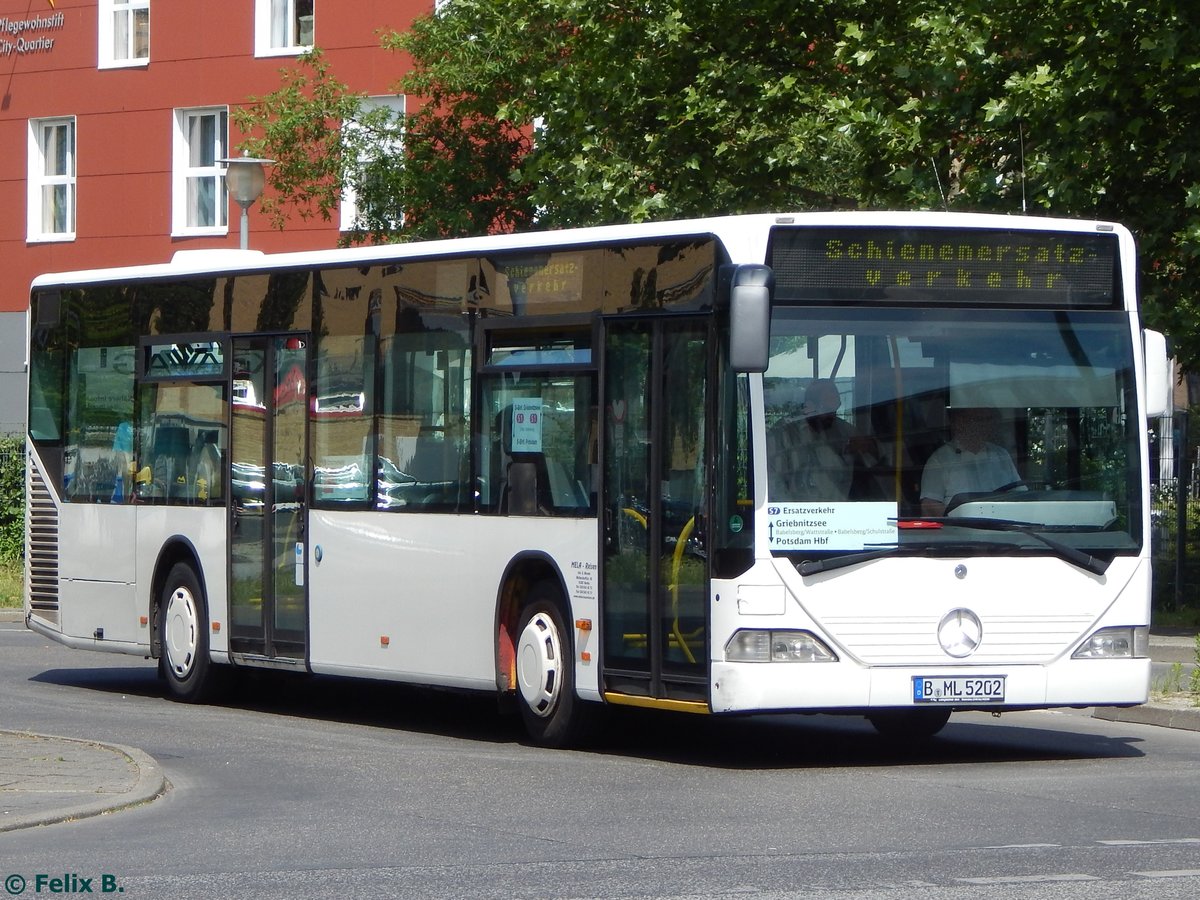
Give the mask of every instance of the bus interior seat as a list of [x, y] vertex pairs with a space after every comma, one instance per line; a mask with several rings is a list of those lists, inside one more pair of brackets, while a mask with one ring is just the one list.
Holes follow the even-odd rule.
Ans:
[[185, 426], [160, 426], [155, 430], [152, 459], [152, 470], [156, 496], [164, 498], [182, 497], [186, 494], [187, 484], [187, 464], [190, 444], [188, 430]]
[[544, 453], [537, 451], [514, 451], [512, 447], [512, 427], [513, 407], [511, 403], [503, 409], [499, 418], [502, 481], [500, 487], [498, 503], [498, 511], [516, 515], [536, 515], [549, 512], [553, 506], [553, 499], [549, 493], [550, 482]]
[[442, 483], [457, 480], [457, 449], [452, 442], [447, 442], [442, 428], [437, 426], [421, 425], [416, 439], [412, 457], [406, 468], [406, 472], [419, 482], [430, 483]]
[[508, 464], [506, 481], [503, 492], [505, 511], [514, 515], [537, 515], [539, 511], [538, 497], [539, 493], [539, 481], [536, 463], [526, 459], [514, 459]]
[[219, 439], [220, 435], [218, 429], [204, 429], [199, 432], [193, 444], [188, 463], [188, 470], [191, 474], [194, 496], [196, 500], [220, 499], [222, 495], [222, 456]]

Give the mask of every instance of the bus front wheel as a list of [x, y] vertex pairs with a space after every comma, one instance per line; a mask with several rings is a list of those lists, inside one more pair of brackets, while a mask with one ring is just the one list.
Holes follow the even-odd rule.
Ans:
[[539, 582], [533, 589], [520, 617], [516, 653], [517, 695], [523, 722], [528, 733], [535, 742], [544, 746], [561, 747], [570, 744], [579, 737], [585, 710], [575, 691], [570, 635], [565, 629], [561, 612], [557, 601], [558, 590], [551, 582]]
[[202, 589], [193, 568], [185, 563], [176, 563], [170, 571], [161, 593], [158, 621], [161, 651], [160, 666], [172, 698], [187, 702], [203, 702], [211, 694], [214, 679], [209, 658], [207, 609]]

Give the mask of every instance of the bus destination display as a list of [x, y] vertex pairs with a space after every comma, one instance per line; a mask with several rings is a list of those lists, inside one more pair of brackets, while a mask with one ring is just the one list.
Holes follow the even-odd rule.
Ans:
[[831, 302], [939, 303], [1110, 308], [1120, 305], [1117, 235], [1030, 231], [858, 228], [779, 228], [773, 232], [769, 257], [776, 279], [776, 299], [785, 302]]

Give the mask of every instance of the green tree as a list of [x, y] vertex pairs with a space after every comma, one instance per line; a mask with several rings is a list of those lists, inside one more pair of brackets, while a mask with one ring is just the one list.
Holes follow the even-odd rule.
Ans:
[[[479, 99], [446, 85], [430, 83], [422, 91], [427, 101], [403, 116], [371, 103], [335, 77], [319, 48], [282, 70], [281, 88], [232, 111], [234, 121], [248, 138], [239, 146], [249, 154], [275, 160], [267, 172], [272, 191], [263, 200], [264, 209], [280, 229], [291, 215], [331, 219], [347, 189], [353, 191], [359, 216], [348, 237], [352, 241], [378, 241], [478, 234], [501, 227], [528, 225], [532, 215], [527, 192], [513, 176], [518, 161], [530, 147], [530, 132], [494, 116], [478, 113]], [[393, 35], [386, 42], [401, 50]], [[413, 92], [402, 84], [399, 92]]]
[[234, 114], [254, 153], [279, 160], [270, 173], [277, 213], [331, 214], [343, 184], [352, 186], [365, 213], [358, 239], [450, 236], [505, 229], [603, 223], [706, 214], [848, 206], [977, 209], [1119, 219], [1140, 237], [1148, 321], [1174, 336], [1177, 355], [1190, 367], [1200, 366], [1200, 265], [1200, 132], [1197, 128], [1200, 52], [1200, 9], [1188, 0], [936, 0], [448, 0], [440, 12], [383, 41], [412, 63], [396, 89], [421, 99], [399, 123], [375, 116], [331, 75], [318, 53], [287, 72], [280, 90]]
[[23, 557], [25, 507], [24, 502], [25, 472], [24, 441], [16, 438], [0, 438], [0, 564], [18, 561]]
[[950, 9], [936, 3], [894, 4], [891, 12], [844, 25], [837, 60], [858, 74], [853, 95], [840, 101], [842, 116], [862, 145], [871, 147], [880, 168], [867, 182], [866, 201], [908, 206], [1037, 211], [1062, 216], [1113, 219], [1128, 224], [1138, 237], [1142, 259], [1141, 285], [1148, 322], [1173, 336], [1176, 356], [1191, 370], [1200, 365], [1200, 129], [1200, 8], [1186, 0], [1061, 0], [1053, 5], [1035, 0], [961, 0]]
[[[846, 75], [833, 65], [835, 18], [821, 0], [748, 0], [744, 3], [649, 0], [597, 4], [575, 0], [450, 0], [439, 14], [417, 20], [409, 31], [384, 37], [384, 43], [413, 61], [396, 89], [425, 101], [405, 115], [403, 150], [391, 154], [348, 149], [340, 141], [352, 132], [339, 124], [359, 117], [363, 100], [334, 79], [318, 52], [285, 73], [282, 88], [234, 113], [239, 128], [254, 135], [242, 148], [278, 160], [270, 170], [273, 210], [281, 221], [289, 205], [304, 215], [333, 213], [341, 185], [353, 185], [360, 204], [374, 215], [358, 238], [451, 236], [500, 229], [565, 226], [725, 212], [856, 204], [862, 153], [824, 114], [828, 92], [845, 89]], [[395, 230], [397, 202], [404, 213], [403, 229]]]
[[[282, 228], [290, 216], [332, 218], [344, 190], [364, 184], [384, 186], [384, 167], [399, 167], [394, 154], [373, 152], [376, 147], [391, 148], [398, 144], [403, 125], [387, 109], [366, 107], [364, 95], [355, 93], [331, 74], [322, 53], [316, 49], [281, 71], [281, 88], [232, 111], [233, 121], [250, 137], [239, 146], [248, 154], [275, 160], [268, 170], [271, 191], [262, 199], [263, 208], [276, 226]], [[394, 202], [388, 202], [385, 209], [375, 210], [380, 219], [395, 212]]]
[[834, 17], [829, 3], [812, 0], [748, 0], [742, 3], [645, 0], [598, 4], [579, 0], [542, 0], [520, 3], [457, 0], [446, 5], [442, 15], [419, 21], [410, 32], [389, 37], [388, 45], [406, 51], [416, 64], [404, 87], [536, 135], [507, 178], [523, 187], [540, 226], [560, 226], [781, 208], [853, 204], [859, 148], [835, 129], [825, 115], [825, 95], [846, 79], [832, 64]]

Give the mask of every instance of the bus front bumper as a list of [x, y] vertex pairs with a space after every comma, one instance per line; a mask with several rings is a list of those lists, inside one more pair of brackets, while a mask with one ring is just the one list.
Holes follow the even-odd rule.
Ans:
[[1151, 659], [1063, 659], [1046, 665], [886, 666], [865, 667], [852, 663], [736, 663], [712, 661], [712, 708], [715, 713], [766, 711], [832, 711], [941, 705], [961, 709], [1015, 709], [1137, 705], [1148, 700]]

